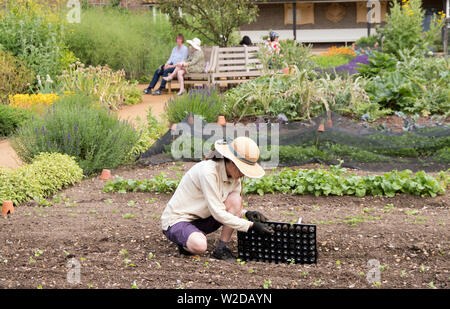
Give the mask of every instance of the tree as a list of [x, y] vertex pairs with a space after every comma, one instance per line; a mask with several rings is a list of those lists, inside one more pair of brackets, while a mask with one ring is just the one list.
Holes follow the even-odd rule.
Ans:
[[244, 24], [250, 23], [256, 20], [258, 13], [258, 7], [250, 0], [160, 0], [160, 7], [163, 13], [168, 14], [172, 24], [198, 33], [202, 35], [213, 43], [222, 47], [231, 45], [231, 38], [234, 31]]

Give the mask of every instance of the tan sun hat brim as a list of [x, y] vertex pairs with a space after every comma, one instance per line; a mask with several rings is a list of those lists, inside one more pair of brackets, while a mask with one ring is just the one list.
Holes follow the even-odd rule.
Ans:
[[260, 178], [264, 176], [265, 172], [263, 168], [257, 163], [253, 164], [249, 164], [244, 162], [233, 154], [229, 148], [230, 145], [217, 142], [215, 144], [215, 148], [220, 154], [229, 159], [233, 162], [244, 175], [250, 178]]

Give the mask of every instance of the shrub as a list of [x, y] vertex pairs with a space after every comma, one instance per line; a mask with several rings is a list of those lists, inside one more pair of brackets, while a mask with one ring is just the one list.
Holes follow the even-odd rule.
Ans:
[[[64, 30], [64, 21], [63, 14], [57, 10], [56, 6], [41, 3], [37, 0], [16, 0], [14, 1], [9, 1], [4, 14], [0, 15], [0, 45], [15, 56], [23, 61], [37, 74], [41, 76], [49, 75], [53, 78], [63, 70], [65, 60], [70, 54], [63, 42]], [[16, 93], [22, 91], [16, 90]]]
[[19, 108], [14, 108], [10, 106], [6, 105], [0, 105], [0, 136], [8, 136], [15, 132], [16, 130], [22, 123], [31, 118], [31, 112], [25, 109]]
[[264, 71], [268, 72], [274, 69], [280, 69], [285, 68], [289, 66], [296, 66], [300, 69], [310, 69], [315, 65], [312, 61], [311, 53], [312, 45], [304, 45], [303, 43], [299, 43], [293, 40], [283, 40], [279, 42], [280, 44], [280, 53], [278, 54], [269, 52], [268, 47], [266, 46], [261, 47], [258, 53], [258, 57], [261, 61]]
[[44, 116], [37, 116], [32, 120], [25, 123], [12, 140], [12, 146], [20, 158], [27, 163], [32, 161], [35, 156], [41, 152], [57, 152], [72, 155], [83, 170], [85, 174], [90, 174], [105, 168], [114, 168], [123, 163], [131, 149], [138, 139], [138, 133], [125, 121], [120, 121], [117, 115], [102, 107], [97, 106], [91, 98], [80, 95], [74, 95], [61, 98]]
[[238, 117], [268, 115], [276, 117], [282, 113], [290, 120], [306, 119], [332, 109], [348, 112], [352, 114], [362, 115], [369, 109], [378, 109], [379, 105], [373, 106], [363, 88], [363, 82], [359, 79], [354, 80], [348, 77], [337, 76], [333, 78], [325, 73], [322, 78], [314, 71], [295, 69], [293, 75], [275, 74], [262, 76], [230, 90], [225, 95], [225, 113], [229, 118]]
[[83, 177], [82, 169], [77, 164], [73, 158], [67, 155], [56, 153], [41, 153], [34, 158], [31, 164], [25, 165], [13, 170], [4, 170], [0, 169], [0, 203], [5, 200], [12, 200], [16, 205], [33, 199], [40, 199], [45, 198], [63, 188], [81, 181]]
[[124, 104], [135, 104], [140, 102], [142, 98], [142, 94], [137, 88], [135, 84], [130, 84], [125, 78], [125, 74], [124, 70], [114, 71], [107, 65], [94, 67], [90, 66], [86, 68], [83, 63], [77, 62], [70, 65], [68, 69], [64, 71], [62, 75], [58, 76], [61, 86], [64, 91], [70, 91], [79, 92], [92, 97], [101, 105], [113, 109], [118, 109], [119, 105]]
[[[157, 14], [155, 22], [151, 12], [132, 12], [125, 10], [90, 8], [82, 11], [82, 22], [78, 24], [70, 24], [66, 37], [66, 43], [83, 63], [94, 66], [107, 64], [114, 70], [124, 70], [128, 78], [136, 79], [144, 75], [153, 74], [157, 67], [166, 62], [175, 43], [176, 30], [172, 28], [170, 24], [162, 14]], [[187, 37], [190, 33], [184, 32]]]
[[386, 18], [386, 24], [382, 27], [377, 27], [377, 33], [383, 42], [382, 47], [383, 52], [389, 53], [400, 57], [399, 51], [416, 48], [417, 53], [424, 54], [426, 49], [430, 47], [441, 35], [441, 31], [445, 18], [442, 18], [442, 13], [432, 19], [430, 30], [422, 33], [422, 26], [425, 14], [421, 0], [402, 0], [402, 3], [394, 1], [389, 13]]
[[24, 92], [29, 89], [29, 85], [33, 82], [34, 74], [31, 70], [27, 68], [26, 63], [20, 60], [15, 57], [9, 52], [5, 52], [0, 49], [0, 104], [8, 104], [8, 96], [15, 93], [19, 93]]
[[223, 110], [223, 101], [219, 94], [217, 89], [213, 88], [196, 88], [189, 90], [188, 94], [169, 100], [165, 107], [165, 110], [169, 123], [178, 123], [183, 121], [185, 117], [191, 113], [203, 117], [204, 120], [208, 122], [216, 122], [218, 116], [222, 114]]

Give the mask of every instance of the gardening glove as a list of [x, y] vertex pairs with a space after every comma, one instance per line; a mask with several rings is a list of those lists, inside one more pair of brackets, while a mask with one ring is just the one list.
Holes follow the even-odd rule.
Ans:
[[264, 235], [270, 235], [274, 233], [273, 229], [266, 224], [258, 222], [254, 222], [251, 229], [253, 229], [256, 233]]
[[246, 218], [250, 221], [255, 222], [266, 222], [267, 220], [267, 218], [261, 213], [257, 211], [247, 211], [245, 214]]

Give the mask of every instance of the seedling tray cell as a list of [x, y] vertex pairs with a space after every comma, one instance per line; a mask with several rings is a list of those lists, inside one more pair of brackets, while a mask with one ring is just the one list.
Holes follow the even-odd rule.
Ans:
[[272, 263], [286, 263], [313, 264], [317, 262], [316, 231], [316, 226], [309, 224], [294, 224], [278, 222], [266, 222], [274, 231], [273, 235], [263, 236], [252, 230], [245, 232], [238, 232], [238, 258], [244, 261], [256, 261]]

